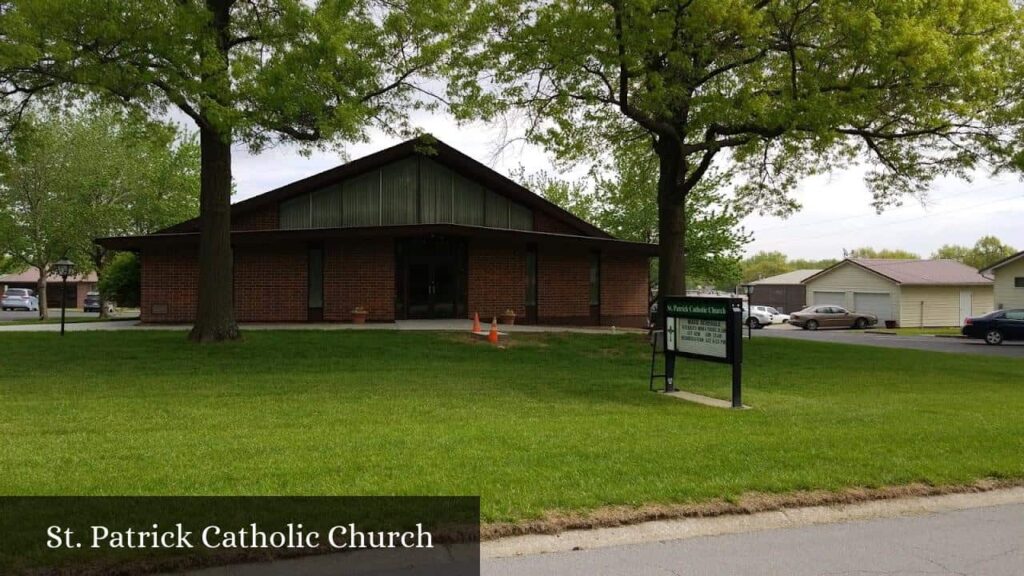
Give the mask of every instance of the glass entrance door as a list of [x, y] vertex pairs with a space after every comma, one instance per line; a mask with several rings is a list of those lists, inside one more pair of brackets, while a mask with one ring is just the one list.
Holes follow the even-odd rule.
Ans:
[[464, 241], [442, 238], [428, 238], [407, 240], [400, 249], [400, 273], [404, 278], [404, 298], [399, 299], [405, 302], [405, 317], [411, 319], [440, 318], [452, 318], [465, 316], [465, 288], [466, 282], [465, 245]]

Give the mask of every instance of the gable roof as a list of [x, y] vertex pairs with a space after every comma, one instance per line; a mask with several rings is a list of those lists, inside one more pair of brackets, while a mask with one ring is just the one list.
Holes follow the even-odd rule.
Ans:
[[856, 266], [874, 273], [892, 282], [902, 285], [991, 285], [992, 280], [982, 275], [973, 268], [953, 260], [902, 260], [882, 259], [848, 258], [804, 280], [805, 283], [847, 264]]
[[1021, 259], [1024, 258], [1024, 250], [1001, 260], [989, 266], [981, 271], [981, 273], [989, 273], [994, 271], [997, 269]]
[[820, 272], [820, 269], [801, 269], [761, 279], [748, 283], [752, 285], [798, 285], [808, 278]]
[[[602, 238], [615, 238], [611, 234], [580, 218], [430, 135], [425, 135], [396, 145], [233, 204], [231, 208], [232, 219], [242, 214], [266, 207], [305, 193], [323, 188], [355, 176], [412, 156], [420, 155], [443, 165], [468, 178], [525, 206], [538, 211], [578, 231], [581, 235]], [[198, 230], [199, 218], [194, 218], [159, 231], [155, 234], [189, 232]]]

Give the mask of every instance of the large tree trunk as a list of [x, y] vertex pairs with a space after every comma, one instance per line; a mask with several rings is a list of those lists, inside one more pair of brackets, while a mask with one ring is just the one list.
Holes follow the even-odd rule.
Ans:
[[47, 298], [47, 280], [45, 267], [39, 267], [39, 278], [37, 282], [36, 294], [38, 301], [38, 313], [40, 321], [48, 319]]
[[682, 188], [683, 159], [680, 147], [677, 142], [669, 138], [661, 137], [655, 147], [659, 160], [658, 201], [659, 231], [659, 263], [658, 298], [669, 295], [686, 295], [686, 263], [685, 240], [686, 229], [685, 208], [685, 192]]
[[230, 230], [231, 161], [230, 140], [207, 127], [200, 130], [201, 164], [200, 233], [198, 300], [195, 323], [189, 337], [192, 341], [204, 342], [236, 339], [240, 337], [233, 306], [233, 263]]

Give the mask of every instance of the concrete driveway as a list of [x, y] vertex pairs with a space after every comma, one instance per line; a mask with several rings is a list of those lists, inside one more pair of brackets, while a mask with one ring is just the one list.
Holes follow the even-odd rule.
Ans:
[[954, 353], [1024, 358], [1024, 342], [1007, 342], [1000, 346], [990, 346], [979, 340], [974, 340], [929, 336], [902, 336], [867, 333], [863, 331], [844, 329], [834, 329], [810, 331], [786, 325], [768, 327], [754, 331], [753, 337], [775, 337], [860, 345]]

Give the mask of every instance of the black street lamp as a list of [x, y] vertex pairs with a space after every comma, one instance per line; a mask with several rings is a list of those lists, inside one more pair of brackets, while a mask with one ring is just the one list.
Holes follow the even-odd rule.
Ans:
[[748, 339], [752, 339], [752, 324], [751, 320], [753, 312], [751, 298], [754, 291], [754, 285], [750, 284], [746, 284], [741, 286], [747, 297], [747, 301], [748, 317], [746, 322], [748, 330]]
[[75, 266], [72, 262], [64, 258], [57, 262], [54, 269], [57, 275], [61, 277], [62, 281], [61, 300], [61, 324], [60, 333], [63, 337], [65, 330], [66, 293], [66, 283], [67, 277], [74, 274]]

